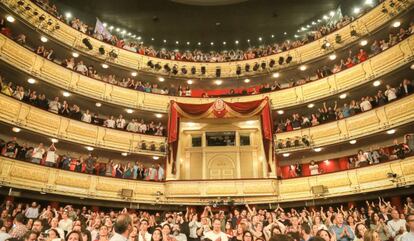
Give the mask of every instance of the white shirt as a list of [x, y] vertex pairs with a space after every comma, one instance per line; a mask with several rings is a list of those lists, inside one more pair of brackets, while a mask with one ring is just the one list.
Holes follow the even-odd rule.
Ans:
[[397, 98], [396, 93], [396, 92], [395, 88], [389, 88], [391, 89], [387, 89], [384, 94], [385, 94], [386, 97], [387, 95], [388, 101], [389, 101], [393, 100]]
[[367, 111], [372, 109], [372, 105], [371, 104], [368, 100], [363, 100], [365, 101], [361, 102], [360, 106], [362, 110], [363, 111]]
[[146, 231], [144, 235], [145, 239], [145, 240], [143, 239], [141, 231], [138, 233], [138, 241], [151, 241], [151, 234], [147, 232]]
[[120, 129], [123, 129], [124, 128], [126, 123], [125, 124], [125, 119], [117, 119], [116, 122], [116, 127]]
[[319, 173], [319, 166], [316, 164], [312, 165], [309, 166], [309, 167], [311, 175], [318, 175]]
[[108, 119], [107, 121], [106, 119], [106, 126], [110, 128], [115, 128], [115, 120]]
[[82, 116], [81, 120], [88, 123], [91, 123], [91, 114], [84, 113]]
[[34, 147], [32, 158], [35, 158], [42, 159], [43, 155], [45, 152], [46, 151], [42, 148], [40, 148], [36, 147], [35, 149]]
[[34, 207], [30, 207], [26, 210], [25, 215], [27, 218], [36, 219], [37, 219], [39, 215], [39, 209], [38, 207], [32, 208]]
[[163, 180], [164, 178], [164, 169], [161, 167], [159, 167], [158, 172], [158, 180]]
[[404, 231], [406, 231], [406, 221], [404, 219], [400, 219], [396, 221], [393, 219], [387, 223], [387, 224], [389, 228], [391, 234], [392, 235], [390, 236], [395, 238], [399, 236], [398, 233], [401, 228], [403, 228]]
[[57, 158], [56, 152], [54, 151], [47, 151], [46, 160], [45, 160], [46, 162], [55, 163]]
[[220, 231], [217, 235], [214, 231], [210, 231], [205, 234], [204, 238], [207, 238], [213, 241], [218, 240], [216, 239], [221, 238], [221, 241], [228, 241], [228, 239], [227, 235], [223, 232]]
[[401, 239], [401, 241], [413, 241], [414, 239], [414, 232], [410, 232], [405, 234], [404, 234]]
[[63, 219], [59, 221], [59, 228], [63, 230], [64, 231], [70, 232], [72, 228], [72, 224], [73, 222], [69, 217], [66, 221]]
[[[122, 235], [118, 233], [115, 232], [111, 238], [110, 241], [127, 241], [128, 239]], [[148, 241], [150, 241], [149, 239]]]

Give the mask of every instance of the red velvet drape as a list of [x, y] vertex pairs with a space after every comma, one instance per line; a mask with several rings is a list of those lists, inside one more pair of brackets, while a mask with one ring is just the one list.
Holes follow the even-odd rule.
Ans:
[[[272, 170], [269, 164], [272, 157], [269, 157], [269, 153], [273, 146], [273, 137], [271, 111], [269, 101], [267, 97], [264, 99], [255, 101], [231, 103], [223, 101], [225, 107], [230, 109], [232, 111], [242, 115], [256, 114], [254, 111], [259, 111], [256, 115], [260, 115], [262, 129], [263, 141], [266, 159], [268, 164], [268, 171]], [[176, 156], [178, 144], [179, 122], [181, 117], [180, 113], [184, 113], [187, 115], [191, 115], [197, 118], [197, 116], [202, 117], [202, 115], [207, 113], [216, 102], [204, 104], [187, 104], [171, 101], [170, 106], [168, 125], [168, 134], [169, 152], [168, 154], [169, 162], [173, 161], [173, 166], [172, 173], [175, 174], [175, 170]], [[224, 114], [228, 114], [228, 118], [236, 117], [224, 110], [222, 111], [213, 112], [216, 118], [226, 118]], [[262, 108], [260, 112], [258, 108]], [[176, 109], [179, 108], [180, 112]]]

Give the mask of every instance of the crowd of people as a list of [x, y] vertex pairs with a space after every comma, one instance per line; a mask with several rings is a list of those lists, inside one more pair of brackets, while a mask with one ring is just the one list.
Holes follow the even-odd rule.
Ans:
[[[220, 92], [219, 96], [232, 96], [249, 95], [269, 92], [291, 87], [302, 85], [337, 73], [345, 69], [350, 68], [385, 50], [403, 40], [414, 33], [414, 22], [411, 22], [407, 29], [401, 27], [398, 32], [390, 32], [388, 39], [374, 40], [367, 51], [363, 46], [356, 54], [349, 50], [348, 57], [339, 61], [331, 67], [325, 66], [318, 68], [314, 72], [309, 71], [296, 80], [290, 79], [285, 83], [278, 81], [274, 81], [274, 84], [266, 83], [252, 87], [243, 87], [235, 89], [229, 89], [224, 93]], [[65, 67], [84, 75], [96, 79], [115, 85], [144, 92], [175, 96], [198, 97], [210, 97], [208, 93], [212, 91], [193, 89], [188, 85], [181, 85], [172, 83], [167, 86], [161, 86], [156, 82], [143, 81], [137, 80], [134, 76], [124, 77], [117, 76], [116, 74], [103, 74], [92, 64], [87, 64], [82, 60], [78, 60], [74, 57], [62, 59], [57, 57], [53, 49], [42, 45], [35, 48], [34, 52], [43, 57], [60, 64]], [[23, 34], [18, 34], [14, 39], [18, 44], [26, 45], [27, 37]], [[4, 25], [1, 30], [4, 34], [6, 31], [10, 37], [10, 30], [6, 25], [5, 20]], [[217, 97], [215, 93], [210, 93], [211, 96]]]
[[35, 2], [44, 9], [66, 23], [73, 28], [85, 34], [112, 45], [143, 55], [165, 59], [174, 60], [194, 62], [224, 62], [245, 60], [263, 57], [283, 52], [306, 44], [313, 41], [321, 38], [351, 23], [354, 19], [353, 17], [345, 16], [335, 21], [331, 21], [322, 23], [318, 22], [317, 24], [311, 26], [308, 33], [304, 35], [302, 39], [294, 40], [287, 40], [281, 43], [275, 43], [256, 47], [252, 47], [246, 50], [225, 50], [220, 52], [216, 51], [205, 52], [196, 49], [192, 51], [188, 51], [182, 52], [178, 50], [168, 50], [164, 48], [159, 50], [156, 49], [152, 46], [146, 46], [141, 42], [127, 36], [116, 35], [115, 32], [109, 35], [96, 32], [94, 27], [85, 23], [76, 17], [68, 18], [60, 13], [55, 5], [43, 0], [36, 0]]
[[346, 118], [360, 113], [365, 112], [377, 107], [382, 106], [399, 98], [412, 94], [414, 90], [414, 86], [410, 79], [405, 78], [398, 87], [393, 87], [387, 84], [385, 90], [378, 90], [376, 95], [372, 96], [365, 96], [358, 100], [352, 100], [347, 103], [344, 103], [342, 107], [339, 106], [336, 100], [333, 105], [329, 105], [324, 101], [322, 107], [318, 108], [316, 112], [308, 114], [293, 113], [291, 117], [284, 118], [282, 117], [276, 122], [275, 127], [276, 133], [297, 130], [302, 128], [306, 128], [329, 122]]
[[[392, 146], [379, 147], [377, 146], [371, 146], [366, 150], [359, 149], [357, 153], [353, 155], [345, 157], [348, 163], [346, 168], [349, 169], [357, 168], [382, 163], [387, 161], [400, 160], [410, 156], [414, 155], [414, 134], [410, 133], [405, 135], [403, 141], [399, 143], [398, 139], [394, 139]], [[339, 167], [340, 159], [344, 160], [344, 157], [321, 161], [310, 161], [310, 163], [301, 163], [297, 162], [288, 166], [288, 169], [286, 173], [281, 173], [280, 178], [292, 178], [312, 175], [317, 175], [329, 172], [338, 171], [341, 169], [325, 170], [326, 166], [326, 162], [335, 162], [336, 164], [330, 166], [335, 167]], [[306, 174], [304, 169], [307, 169]]]
[[0, 85], [1, 93], [40, 108], [62, 116], [88, 123], [115, 129], [124, 130], [137, 133], [160, 136], [166, 136], [166, 129], [161, 122], [155, 123], [155, 121], [145, 122], [144, 119], [133, 119], [128, 122], [121, 113], [116, 119], [113, 115], [110, 115], [106, 118], [102, 118], [97, 112], [91, 113], [89, 109], [82, 111], [80, 107], [76, 104], [70, 105], [67, 100], [61, 101], [58, 96], [53, 99], [49, 99], [43, 94], [31, 89], [25, 89], [23, 86], [15, 85], [11, 82], [5, 83], [4, 77], [0, 76]]
[[160, 164], [154, 164], [146, 166], [142, 163], [138, 161], [134, 162], [125, 162], [110, 160], [106, 162], [101, 161], [97, 155], [90, 153], [86, 156], [80, 154], [78, 157], [72, 156], [63, 152], [59, 154], [58, 150], [53, 142], [52, 142], [50, 146], [46, 146], [42, 143], [36, 146], [31, 146], [26, 143], [18, 143], [16, 136], [7, 141], [0, 139], [0, 145], [1, 155], [18, 160], [25, 161], [65, 170], [96, 175], [120, 178], [140, 180], [159, 181], [163, 181], [165, 178], [165, 172], [163, 168]]
[[414, 241], [414, 203], [410, 197], [392, 202], [380, 197], [376, 200], [366, 201], [365, 204], [350, 203], [346, 206], [339, 204], [332, 206], [289, 208], [283, 208], [279, 205], [274, 209], [260, 209], [247, 204], [243, 205], [221, 206], [216, 207], [206, 206], [201, 211], [194, 207], [187, 207], [185, 212], [177, 211], [151, 211], [130, 209], [116, 210], [100, 210], [96, 206], [93, 210], [86, 207], [76, 208], [72, 205], [62, 205], [56, 204], [40, 206], [36, 201], [30, 204], [16, 201], [10, 198], [6, 199], [0, 207], [1, 212], [0, 223], [0, 241], [155, 241], [295, 241]]

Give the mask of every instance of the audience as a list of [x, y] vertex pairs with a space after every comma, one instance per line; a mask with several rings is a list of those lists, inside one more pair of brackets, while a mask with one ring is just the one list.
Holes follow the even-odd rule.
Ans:
[[[103, 176], [108, 176], [120, 178], [144, 180], [159, 181], [165, 180], [165, 172], [163, 167], [159, 164], [155, 165], [153, 164], [146, 167], [138, 162], [133, 163], [129, 162], [123, 162], [115, 163], [111, 160], [106, 163], [99, 160], [98, 156], [90, 154], [83, 156], [76, 157], [60, 151], [59, 153], [53, 142], [47, 149], [41, 142], [37, 147], [30, 147], [26, 144], [18, 144], [15, 136], [7, 142], [1, 139], [0, 140], [0, 147], [1, 155], [11, 158], [43, 165], [50, 167], [54, 167], [66, 170]], [[32, 216], [38, 215], [35, 203], [33, 206], [28, 209]]]
[[[373, 201], [367, 201], [363, 204], [348, 204], [349, 209], [339, 204], [327, 207], [304, 207], [285, 209], [277, 205], [276, 209], [261, 209], [248, 205], [231, 205], [223, 211], [220, 207], [216, 208], [208, 206], [198, 212], [196, 208], [187, 207], [185, 213], [178, 211], [154, 211], [126, 209], [119, 211], [113, 209], [107, 210], [96, 207], [90, 209], [86, 207], [76, 208], [72, 205], [60, 206], [56, 203], [37, 207], [40, 212], [36, 217], [26, 215], [29, 205], [24, 203], [7, 198], [0, 207], [1, 214], [0, 225], [0, 241], [28, 241], [39, 241], [43, 240], [54, 241], [68, 240], [73, 241], [168, 241], [223, 241], [227, 240], [238, 241], [306, 241], [310, 240], [337, 241], [386, 241], [391, 240], [412, 241], [414, 228], [414, 214], [412, 199], [408, 196], [403, 203], [392, 203], [379, 196], [377, 204]], [[386, 220], [378, 218], [380, 211], [392, 216], [392, 220]]]

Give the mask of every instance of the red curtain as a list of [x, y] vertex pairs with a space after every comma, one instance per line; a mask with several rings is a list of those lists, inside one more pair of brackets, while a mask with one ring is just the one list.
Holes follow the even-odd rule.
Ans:
[[169, 163], [173, 162], [172, 174], [175, 174], [176, 155], [177, 151], [179, 136], [179, 126], [180, 118], [184, 116], [189, 119], [220, 118], [248, 118], [256, 115], [260, 115], [264, 149], [269, 171], [271, 170], [270, 165], [270, 160], [269, 153], [273, 147], [273, 137], [271, 112], [269, 100], [267, 97], [263, 99], [255, 101], [231, 103], [218, 99], [214, 102], [205, 104], [187, 104], [171, 101], [170, 106], [168, 125], [168, 132], [169, 154], [168, 152]]

